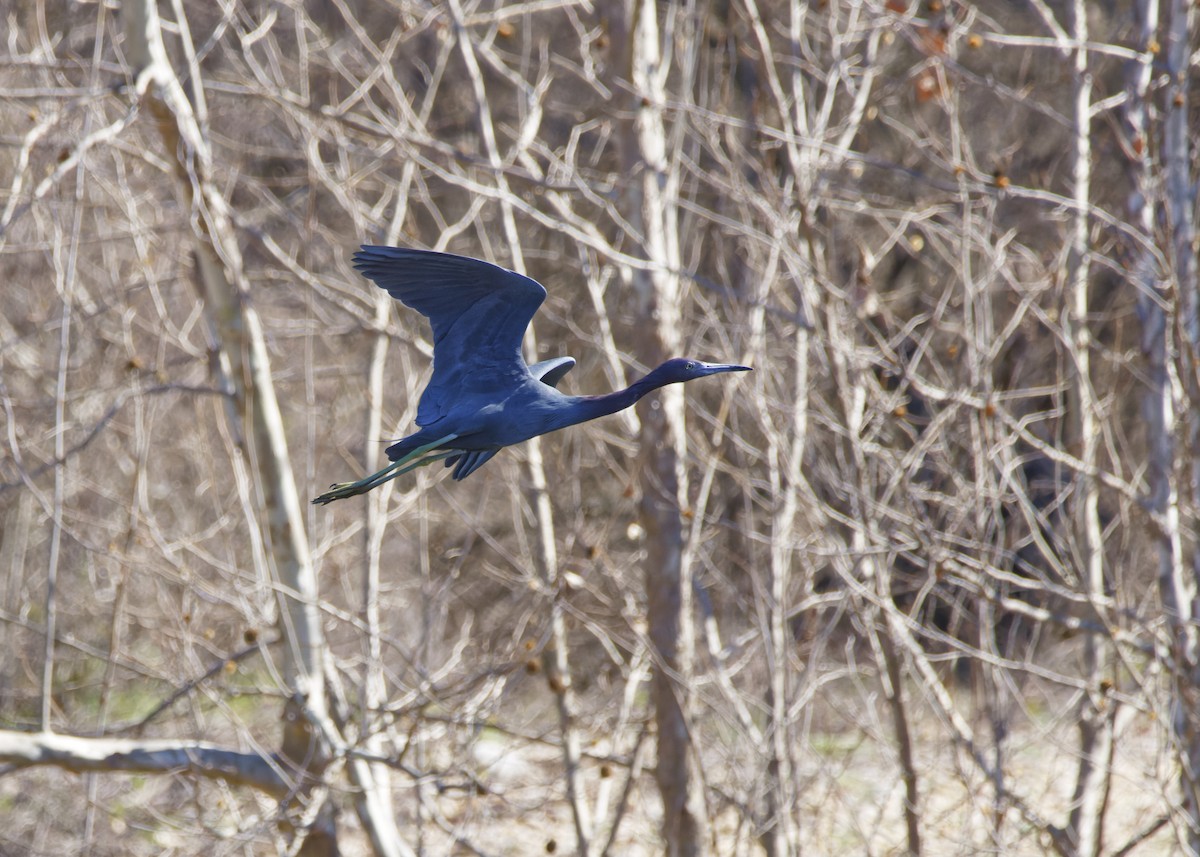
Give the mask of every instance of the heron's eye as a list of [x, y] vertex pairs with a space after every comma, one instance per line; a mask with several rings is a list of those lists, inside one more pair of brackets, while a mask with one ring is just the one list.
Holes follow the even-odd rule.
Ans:
[[694, 362], [688, 361], [685, 368], [688, 370], [694, 370], [696, 367], [696, 363]]

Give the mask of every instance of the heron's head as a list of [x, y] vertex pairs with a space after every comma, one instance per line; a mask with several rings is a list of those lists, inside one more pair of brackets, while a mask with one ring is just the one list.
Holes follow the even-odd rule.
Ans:
[[751, 371], [751, 367], [727, 364], [715, 364], [687, 358], [674, 358], [664, 363], [647, 376], [647, 380], [652, 379], [660, 385], [684, 382], [710, 375], [727, 372]]

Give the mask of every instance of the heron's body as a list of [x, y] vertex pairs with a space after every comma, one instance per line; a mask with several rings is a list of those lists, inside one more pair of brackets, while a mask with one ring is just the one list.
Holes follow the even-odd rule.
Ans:
[[562, 406], [570, 403], [574, 397], [568, 397], [529, 375], [498, 388], [502, 391], [498, 396], [479, 391], [464, 392], [454, 399], [454, 413], [463, 414], [451, 424], [445, 417], [431, 421], [418, 431], [388, 448], [389, 459], [397, 460], [412, 449], [451, 433], [457, 436], [448, 448], [466, 451], [483, 451], [496, 450], [569, 425], [568, 414]]
[[434, 340], [434, 370], [419, 403], [416, 420], [420, 430], [387, 448], [392, 464], [366, 479], [337, 485], [313, 501], [320, 504], [362, 493], [402, 473], [435, 460], [445, 460], [456, 480], [465, 478], [503, 448], [549, 432], [622, 410], [659, 387], [721, 372], [746, 371], [748, 367], [672, 359], [623, 390], [600, 396], [566, 396], [555, 387], [576, 361], [564, 356], [527, 366], [519, 350], [524, 332], [547, 292], [533, 280], [482, 261], [446, 254], [397, 248], [364, 246], [355, 257], [355, 266], [393, 296], [429, 318]]

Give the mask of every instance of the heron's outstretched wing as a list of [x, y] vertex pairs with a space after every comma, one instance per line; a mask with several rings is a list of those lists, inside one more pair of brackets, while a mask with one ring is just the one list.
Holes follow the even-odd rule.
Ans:
[[528, 372], [520, 351], [523, 334], [546, 295], [545, 289], [534, 280], [480, 260], [448, 254], [395, 247], [364, 246], [353, 256], [356, 268], [398, 300], [429, 318], [434, 341], [434, 371], [420, 401], [416, 422], [424, 427], [448, 415], [453, 403], [477, 393], [498, 396], [509, 385], [515, 385]]

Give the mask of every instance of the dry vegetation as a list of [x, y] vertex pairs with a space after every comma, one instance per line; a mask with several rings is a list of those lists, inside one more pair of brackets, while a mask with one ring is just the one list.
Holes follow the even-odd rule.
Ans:
[[[1200, 854], [1200, 665], [1196, 639], [1200, 304], [1195, 263], [1197, 7], [1182, 0], [710, 2], [303, 0], [31, 0], [0, 5], [0, 818], [0, 854], [488, 854]], [[325, 509], [306, 502], [328, 484], [371, 469], [386, 439], [407, 433], [430, 353], [426, 327], [353, 272], [348, 257], [364, 241], [452, 250], [526, 271], [549, 288], [528, 353], [580, 359], [563, 386], [577, 394], [622, 386], [666, 353], [755, 365], [757, 372], [674, 388], [625, 413], [506, 452], [462, 484], [430, 469]]]

